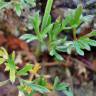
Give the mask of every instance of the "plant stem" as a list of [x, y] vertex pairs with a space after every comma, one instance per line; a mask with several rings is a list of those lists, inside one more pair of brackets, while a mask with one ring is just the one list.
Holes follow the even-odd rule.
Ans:
[[74, 40], [77, 40], [76, 33], [76, 28], [73, 28], [73, 36]]

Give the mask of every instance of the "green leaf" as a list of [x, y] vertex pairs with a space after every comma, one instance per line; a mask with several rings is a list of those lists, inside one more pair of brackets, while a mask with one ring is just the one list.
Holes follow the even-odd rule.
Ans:
[[96, 36], [96, 30], [95, 30], [91, 32], [84, 36], [91, 37]]
[[65, 96], [73, 96], [73, 91], [72, 93], [71, 88], [69, 91], [65, 90], [66, 91], [62, 91], [67, 95]]
[[44, 30], [48, 23], [48, 19], [50, 19], [48, 17], [50, 14], [51, 9], [53, 1], [54, 0], [47, 0], [47, 4], [45, 9], [45, 13], [44, 14], [42, 23], [41, 27], [41, 31]]
[[13, 51], [11, 55], [12, 55], [12, 59], [15, 60], [15, 51]]
[[42, 86], [34, 84], [30, 83], [32, 84], [29, 84], [29, 85], [32, 89], [41, 93], [46, 93], [50, 91], [46, 88]]
[[62, 29], [64, 29], [66, 27], [68, 20], [65, 18], [62, 22]]
[[[72, 11], [67, 15], [69, 16], [66, 16], [65, 20], [63, 20], [62, 24], [62, 28], [65, 28], [66, 30], [66, 27], [64, 26], [69, 25], [72, 27], [68, 27], [70, 28], [69, 29], [78, 27], [81, 22], [80, 17], [81, 19], [82, 11], [82, 6], [80, 5], [76, 8], [77, 9]], [[67, 29], [68, 29], [68, 28], [67, 28]]]
[[55, 53], [55, 49], [51, 49], [50, 51], [50, 55], [53, 56]]
[[35, 1], [36, 0], [24, 0], [33, 7], [34, 6], [36, 6]]
[[74, 17], [74, 23], [76, 24], [80, 23], [80, 18], [82, 14], [83, 10], [83, 9], [82, 5], [78, 5], [78, 6], [75, 12]]
[[6, 60], [7, 58], [8, 60], [8, 54], [5, 48], [1, 47], [0, 50], [0, 56]]
[[67, 96], [73, 96], [73, 92], [72, 92], [70, 87], [69, 89], [69, 86], [65, 83], [59, 83], [58, 85], [57, 83], [56, 90], [61, 91], [63, 91], [66, 95]]
[[46, 86], [47, 82], [45, 78], [43, 76], [39, 76], [41, 77], [37, 79], [39, 80], [36, 81], [38, 85], [45, 86]]
[[58, 77], [56, 77], [54, 81], [54, 86], [53, 84], [54, 88], [55, 90], [57, 86], [59, 82], [60, 82]]
[[4, 63], [5, 61], [5, 59], [4, 58], [0, 58], [0, 64]]
[[20, 16], [21, 15], [22, 7], [20, 3], [18, 2], [17, 1], [14, 5], [14, 9], [15, 9], [17, 15]]
[[61, 55], [56, 52], [55, 51], [54, 57], [55, 55], [55, 59], [59, 61], [63, 61], [64, 59]]
[[83, 51], [80, 47], [80, 43], [79, 45], [78, 41], [74, 41], [74, 46], [76, 50], [76, 51], [79, 55], [84, 56], [84, 52]]
[[16, 69], [15, 60], [11, 57], [13, 56], [9, 56], [8, 61], [7, 59], [7, 63], [6, 67], [7, 65], [10, 71], [10, 74], [9, 72], [10, 75], [9, 74], [10, 79], [10, 80], [13, 84], [15, 81], [15, 77], [16, 79], [15, 75]]
[[94, 46], [95, 48], [96, 44], [96, 40], [89, 39], [89, 42], [88, 42], [90, 46]]
[[86, 50], [90, 51], [91, 49], [87, 41], [86, 43], [85, 41], [81, 39], [79, 40], [78, 41], [79, 44], [82, 49], [86, 49]]
[[56, 40], [58, 35], [61, 31], [61, 20], [59, 20], [59, 21], [54, 23], [53, 29], [52, 32], [48, 33], [51, 34], [51, 38], [54, 40]]
[[2, 1], [1, 1], [0, 2], [0, 9], [6, 8], [6, 7], [10, 4]]
[[25, 75], [26, 75], [28, 71], [32, 70], [32, 65], [30, 64], [28, 64], [24, 66], [25, 67], [20, 70], [16, 72], [18, 73], [15, 74], [20, 75], [22, 75], [20, 76]]
[[25, 34], [21, 36], [20, 39], [25, 40], [27, 41], [25, 42], [29, 42], [28, 43], [32, 41], [37, 40], [37, 37], [35, 35], [31, 34]]
[[51, 19], [52, 21], [51, 15], [49, 15], [48, 18], [47, 26], [51, 24]]
[[33, 19], [32, 20], [32, 24], [36, 33], [37, 34], [38, 34], [40, 30], [39, 29], [40, 24], [41, 20], [40, 22], [39, 12], [36, 12]]
[[40, 37], [45, 38], [47, 33], [50, 32], [53, 26], [53, 24], [48, 25], [44, 30], [43, 30], [41, 34], [42, 36]]
[[65, 83], [58, 83], [56, 87], [56, 90], [61, 91], [65, 91], [66, 89], [67, 87], [68, 89], [68, 85]]
[[56, 50], [57, 48], [57, 50], [62, 52], [66, 52], [68, 47], [66, 46], [62, 46], [64, 45], [60, 46], [57, 46]]
[[95, 15], [88, 15], [84, 16], [81, 16], [81, 21], [85, 22], [89, 22], [93, 20], [94, 16]]
[[35, 84], [31, 83], [30, 83], [23, 81], [26, 85], [32, 88], [32, 90], [39, 92], [43, 94], [43, 93], [47, 93], [50, 92], [47, 88], [40, 85]]

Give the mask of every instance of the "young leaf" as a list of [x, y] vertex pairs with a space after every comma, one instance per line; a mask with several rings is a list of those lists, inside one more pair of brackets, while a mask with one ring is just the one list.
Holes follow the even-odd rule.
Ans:
[[48, 33], [51, 35], [52, 40], [56, 40], [57, 39], [57, 35], [61, 32], [61, 19], [58, 18], [56, 22], [54, 24], [52, 32]]
[[61, 61], [65, 60], [64, 59], [61, 55], [56, 52], [55, 51], [54, 57], [55, 55], [56, 60]]
[[0, 64], [4, 63], [5, 61], [5, 59], [4, 58], [0, 58]]
[[51, 9], [53, 1], [54, 0], [48, 0], [47, 3], [45, 10], [45, 12], [43, 18], [42, 24], [41, 27], [41, 31], [44, 30], [48, 23], [48, 17], [50, 14]]
[[35, 1], [36, 0], [25, 0], [26, 2], [32, 6], [36, 6]]
[[42, 36], [40, 37], [44, 38], [48, 32], [50, 32], [53, 26], [53, 24], [48, 25], [44, 30], [43, 30], [41, 34]]
[[50, 14], [48, 17], [47, 27], [50, 23], [51, 25], [51, 21], [52, 19]]
[[91, 37], [96, 36], [96, 30], [95, 30], [91, 32], [86, 35], [87, 37]]
[[84, 56], [84, 52], [83, 51], [80, 47], [80, 43], [79, 45], [78, 41], [74, 41], [74, 46], [76, 50], [76, 51], [79, 55]]
[[32, 20], [32, 24], [36, 33], [37, 34], [38, 34], [40, 30], [39, 31], [40, 21], [41, 23], [39, 16], [39, 12], [36, 12], [33, 19]]
[[68, 47], [66, 46], [62, 46], [64, 45], [60, 46], [57, 46], [56, 50], [57, 48], [57, 50], [62, 52], [66, 52]]
[[7, 61], [8, 62], [6, 66], [8, 66], [10, 71], [10, 73], [9, 78], [10, 76], [10, 80], [13, 84], [15, 81], [15, 75], [16, 69], [15, 60], [11, 57], [13, 56], [10, 56]]
[[80, 18], [82, 14], [83, 9], [81, 5], [78, 5], [78, 6], [75, 12], [74, 17], [74, 23], [76, 24], [80, 23]]
[[89, 52], [91, 49], [89, 45], [87, 41], [86, 43], [85, 41], [81, 39], [77, 41], [79, 42], [77, 43], [79, 43], [81, 48], [84, 49], [88, 50]]
[[8, 54], [5, 48], [1, 47], [0, 50], [0, 56], [4, 58], [4, 59], [8, 59]]
[[57, 76], [54, 81], [54, 86], [53, 84], [54, 88], [55, 89], [57, 88], [55, 87], [59, 84], [57, 83], [60, 83], [59, 78]]
[[45, 93], [50, 92], [47, 88], [40, 85], [35, 84], [31, 83], [29, 83], [23, 80], [22, 82], [28, 86], [32, 88], [32, 90], [34, 90], [41, 93]]
[[20, 39], [25, 40], [27, 41], [25, 42], [29, 42], [28, 43], [32, 41], [37, 40], [37, 37], [35, 35], [29, 34], [25, 34], [21, 36]]
[[2, 1], [1, 1], [0, 2], [0, 10], [7, 7], [7, 6], [10, 4]]
[[21, 15], [22, 7], [20, 3], [21, 2], [16, 2], [14, 5], [15, 10], [18, 16], [20, 16]]
[[88, 42], [90, 46], [94, 46], [95, 48], [96, 44], [96, 40], [89, 39], [89, 42]]
[[72, 53], [72, 49], [74, 48], [73, 44], [70, 44], [67, 49], [67, 53], [70, 54]]
[[18, 73], [15, 74], [19, 75], [23, 76], [21, 75], [27, 75], [27, 72], [31, 70], [32, 70], [32, 65], [30, 64], [31, 65], [28, 64], [24, 66], [25, 67], [20, 70], [16, 72]]

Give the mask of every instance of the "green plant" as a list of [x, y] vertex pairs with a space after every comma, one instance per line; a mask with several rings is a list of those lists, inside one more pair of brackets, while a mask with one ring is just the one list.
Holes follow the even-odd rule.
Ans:
[[60, 81], [58, 77], [56, 77], [54, 81], [53, 89], [56, 91], [60, 91], [64, 92], [66, 96], [73, 96], [73, 92], [72, 91], [70, 87], [69, 89], [69, 86], [65, 83], [64, 82], [60, 83]]
[[[1, 47], [0, 50], [0, 65], [5, 64], [6, 68], [5, 67], [5, 71], [9, 72], [9, 80], [4, 81], [0, 82], [0, 86], [6, 85], [9, 81], [10, 80], [12, 84], [16, 82], [15, 81], [17, 78], [20, 82], [19, 81], [20, 85], [18, 85], [19, 90], [23, 91], [25, 94], [30, 95], [30, 94], [35, 92], [39, 92], [43, 94], [44, 93], [49, 92], [49, 89], [45, 86], [42, 85], [43, 83], [44, 82], [46, 81], [40, 81], [41, 79], [40, 79], [41, 77], [36, 78], [38, 79], [33, 80], [30, 81], [29, 79], [25, 80], [21, 77], [26, 76], [28, 77], [29, 74], [27, 73], [32, 72], [31, 74], [35, 76], [40, 68], [38, 64], [34, 66], [35, 65], [30, 64], [26, 64], [23, 68], [17, 69], [18, 65], [15, 64], [15, 52], [14, 52], [10, 55], [8, 54], [5, 48]], [[43, 82], [42, 83], [42, 84], [41, 84], [41, 83], [39, 82]], [[37, 80], [39, 80], [38, 83]]]
[[14, 9], [14, 11], [18, 14], [16, 15], [20, 16], [22, 11], [26, 6], [29, 7], [35, 6], [35, 0], [12, 0], [8, 2], [5, 2], [5, 0], [0, 0], [0, 9], [10, 8]]
[[[35, 35], [31, 34], [26, 34], [22, 36], [21, 35], [21, 39], [26, 40], [28, 42], [30, 42], [36, 40], [41, 44], [39, 45], [41, 49], [40, 50], [44, 49], [43, 50], [43, 52], [46, 48], [48, 50], [50, 55], [53, 56], [58, 60], [63, 60], [63, 57], [59, 54], [57, 53], [60, 52], [68, 52], [66, 53], [71, 54], [71, 53], [74, 49], [78, 54], [83, 56], [84, 54], [84, 49], [88, 50], [89, 51], [91, 49], [90, 46], [96, 46], [96, 41], [90, 38], [91, 37], [95, 36], [96, 35], [96, 31], [95, 30], [91, 32], [90, 33], [80, 37], [81, 38], [77, 38], [78, 28], [80, 28], [80, 26], [84, 23], [89, 21], [89, 19], [93, 16], [83, 16], [82, 14], [83, 10], [82, 5], [79, 5], [75, 10], [71, 10], [65, 18], [66, 19], [61, 20], [59, 16], [55, 22], [51, 22], [51, 18], [50, 13], [52, 5], [53, 0], [48, 0], [45, 11], [44, 15], [42, 19], [40, 19], [39, 12], [36, 13], [34, 17], [30, 19], [31, 22], [34, 29]], [[61, 36], [63, 37], [58, 36], [63, 33], [60, 33], [68, 30], [72, 30], [73, 31], [69, 31], [73, 33], [73, 40], [71, 41], [67, 39], [69, 37], [66, 35]], [[41, 23], [41, 27], [40, 25]]]

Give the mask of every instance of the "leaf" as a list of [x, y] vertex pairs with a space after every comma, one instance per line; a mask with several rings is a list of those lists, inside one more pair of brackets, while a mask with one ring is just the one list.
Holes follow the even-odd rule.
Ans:
[[38, 34], [40, 30], [39, 29], [40, 24], [41, 20], [40, 22], [39, 12], [36, 12], [33, 19], [32, 20], [32, 24], [36, 33], [37, 34]]
[[94, 16], [95, 15], [85, 15], [87, 16], [82, 16], [81, 19], [81, 21], [85, 22], [89, 22], [93, 20]]
[[59, 20], [59, 21], [54, 23], [53, 29], [51, 33], [50, 31], [51, 37], [53, 40], [57, 39], [57, 36], [61, 31], [62, 33], [61, 28], [61, 20]]
[[60, 82], [58, 77], [56, 77], [54, 81], [54, 86], [53, 84], [54, 88], [55, 90], [56, 88], [58, 83]]
[[57, 48], [56, 48], [58, 51], [65, 52], [67, 51], [67, 46], [57, 46]]
[[38, 77], [37, 83], [38, 85], [45, 86], [47, 85], [47, 83], [46, 79], [42, 76], [41, 75], [39, 79]]
[[35, 1], [36, 0], [27, 0], [25, 1], [33, 7], [34, 6], [36, 6]]
[[82, 6], [80, 5], [79, 4], [75, 12], [74, 17], [74, 23], [76, 24], [80, 23], [80, 18], [82, 14], [83, 10]]
[[89, 39], [89, 42], [88, 42], [90, 46], [94, 46], [95, 48], [96, 44], [96, 40]]
[[86, 35], [86, 37], [91, 37], [96, 36], [96, 30], [95, 30], [91, 32]]
[[40, 85], [35, 84], [31, 83], [26, 83], [28, 82], [23, 81], [26, 85], [32, 88], [32, 90], [34, 90], [43, 94], [44, 93], [50, 92], [47, 88]]
[[41, 37], [44, 38], [48, 32], [50, 32], [53, 26], [53, 24], [48, 25], [43, 31], [42, 30]]
[[32, 89], [41, 93], [46, 93], [50, 91], [46, 88], [42, 86], [34, 84], [30, 84], [29, 86], [33, 88]]
[[81, 39], [79, 40], [78, 41], [79, 44], [82, 49], [86, 49], [86, 50], [90, 51], [91, 49], [87, 41], [86, 43], [85, 41]]
[[65, 96], [73, 96], [73, 91], [72, 93], [71, 88], [69, 91], [65, 90], [66, 91], [62, 91], [67, 95]]
[[5, 48], [1, 47], [0, 50], [0, 56], [6, 60], [7, 58], [8, 60], [8, 54]]
[[10, 71], [10, 76], [9, 74], [10, 80], [13, 84], [15, 81], [16, 76], [15, 78], [16, 67], [14, 59], [10, 56], [7, 61], [8, 62], [6, 66], [8, 66], [8, 67]]
[[76, 50], [76, 51], [79, 55], [84, 56], [84, 53], [82, 49], [81, 51], [80, 44], [77, 42], [79, 41], [74, 41], [74, 46]]
[[51, 49], [50, 51], [50, 55], [53, 56], [55, 53], [55, 49]]
[[[81, 22], [80, 18], [82, 14], [82, 6], [80, 5], [76, 8], [76, 10], [74, 10], [69, 13], [68, 16], [66, 16], [65, 20], [62, 22], [62, 28], [65, 28], [66, 29], [66, 27], [65, 27], [66, 25], [71, 25], [71, 27], [69, 27], [69, 29], [78, 27]], [[68, 28], [67, 28], [68, 29]]]
[[4, 58], [0, 58], [0, 64], [4, 63], [5, 61], [5, 59]]
[[74, 48], [73, 44], [70, 44], [67, 49], [67, 53], [70, 54], [71, 54], [73, 48]]
[[20, 76], [25, 75], [26, 75], [28, 71], [32, 70], [32, 65], [30, 64], [28, 64], [24, 66], [25, 67], [20, 70], [16, 72], [18, 73], [15, 74], [20, 75], [22, 75]]
[[5, 2], [1, 1], [0, 2], [0, 9], [6, 8], [9, 4]]
[[58, 83], [56, 87], [56, 90], [61, 91], [65, 91], [66, 89], [67, 87], [68, 89], [68, 85], [64, 83]]
[[28, 43], [32, 41], [37, 40], [37, 37], [35, 35], [29, 34], [25, 34], [21, 36], [20, 39], [25, 40], [27, 41], [25, 42], [29, 42]]
[[45, 13], [44, 14], [42, 23], [41, 27], [41, 31], [44, 30], [48, 23], [48, 19], [50, 19], [48, 17], [50, 14], [51, 9], [53, 1], [54, 0], [47, 0], [47, 4], [45, 9]]
[[48, 18], [47, 26], [51, 24], [51, 19], [52, 21], [51, 15], [49, 15]]
[[15, 51], [13, 51], [11, 55], [12, 55], [12, 59], [15, 60]]
[[59, 83], [58, 85], [57, 83], [56, 90], [61, 91], [63, 91], [66, 95], [67, 96], [73, 96], [73, 94], [71, 90], [71, 88], [69, 88], [69, 86], [65, 83]]
[[56, 52], [55, 51], [54, 57], [55, 55], [56, 60], [61, 61], [65, 60], [64, 59], [61, 55]]
[[20, 3], [18, 2], [17, 1], [14, 5], [14, 9], [15, 9], [17, 15], [20, 16], [21, 15], [22, 7]]

